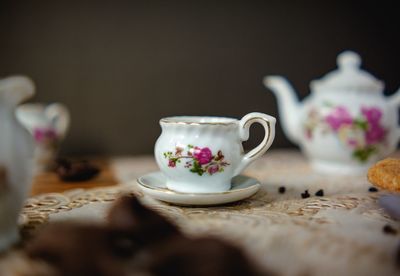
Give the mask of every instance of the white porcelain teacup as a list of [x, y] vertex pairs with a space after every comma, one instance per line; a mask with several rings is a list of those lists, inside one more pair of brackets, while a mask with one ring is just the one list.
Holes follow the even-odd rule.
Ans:
[[[155, 157], [160, 169], [167, 177], [166, 186], [172, 190], [188, 193], [211, 193], [228, 191], [231, 187], [231, 180], [234, 176], [238, 175], [252, 162], [266, 152], [274, 140], [276, 118], [265, 114], [256, 112], [248, 114], [240, 120], [232, 118], [218, 117], [184, 116], [168, 117], [160, 120], [162, 132], [155, 145]], [[265, 135], [263, 141], [255, 148], [245, 155], [241, 143], [249, 139], [249, 127], [254, 123], [259, 123], [265, 128]]]

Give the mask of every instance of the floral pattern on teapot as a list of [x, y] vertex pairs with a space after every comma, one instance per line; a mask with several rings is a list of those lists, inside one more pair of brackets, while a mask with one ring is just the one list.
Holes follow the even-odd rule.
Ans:
[[343, 146], [351, 149], [353, 158], [361, 162], [366, 162], [373, 155], [379, 152], [379, 146], [385, 143], [386, 137], [388, 131], [381, 123], [383, 113], [381, 109], [373, 106], [362, 106], [359, 115], [354, 117], [346, 107], [340, 105], [336, 106], [330, 104], [326, 104], [330, 111], [325, 115], [320, 114], [316, 108], [311, 108], [307, 116], [304, 127], [306, 137], [309, 141], [313, 139], [313, 132], [316, 127], [320, 127], [323, 134], [335, 134]]
[[184, 159], [186, 159], [184, 167], [188, 169], [191, 173], [196, 173], [200, 176], [206, 173], [207, 174], [212, 175], [216, 173], [223, 172], [225, 167], [231, 165], [225, 161], [224, 156], [221, 150], [218, 151], [216, 155], [213, 155], [209, 147], [205, 147], [201, 148], [196, 146], [190, 145], [185, 146], [187, 147], [176, 146], [174, 154], [172, 151], [165, 152], [163, 153], [165, 158], [168, 159], [168, 167], [174, 168]]

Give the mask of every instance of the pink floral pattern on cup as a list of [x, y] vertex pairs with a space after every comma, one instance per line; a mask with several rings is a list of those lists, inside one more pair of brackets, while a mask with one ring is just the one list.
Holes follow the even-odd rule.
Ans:
[[202, 165], [210, 163], [213, 158], [211, 150], [207, 147], [201, 148], [195, 147], [193, 153], [193, 157], [197, 160], [200, 165]]
[[361, 107], [360, 115], [356, 116], [352, 116], [348, 109], [343, 106], [336, 106], [328, 105], [331, 110], [329, 111], [327, 115], [323, 116], [314, 109], [310, 109], [305, 126], [305, 132], [307, 139], [312, 140], [313, 136], [312, 133], [316, 127], [320, 127], [324, 134], [332, 133], [336, 134], [342, 144], [351, 149], [354, 158], [361, 162], [366, 162], [372, 155], [377, 153], [378, 149], [378, 146], [385, 143], [387, 131], [381, 122], [383, 111], [376, 107]]
[[200, 177], [204, 174], [212, 175], [224, 171], [224, 167], [231, 165], [225, 161], [224, 156], [221, 150], [218, 151], [216, 155], [213, 155], [211, 150], [207, 147], [202, 148], [195, 146], [191, 145], [187, 145], [186, 149], [182, 147], [178, 146], [175, 148], [175, 152], [169, 151], [163, 153], [165, 158], [168, 160], [168, 166], [171, 168], [175, 168], [177, 164], [182, 163], [182, 160], [185, 160], [184, 167], [188, 169], [193, 173], [197, 173]]

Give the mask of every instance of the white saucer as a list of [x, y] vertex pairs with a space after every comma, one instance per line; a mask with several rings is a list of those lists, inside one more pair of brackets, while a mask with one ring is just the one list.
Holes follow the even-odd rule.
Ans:
[[171, 190], [166, 187], [166, 177], [159, 171], [144, 175], [138, 178], [137, 181], [140, 187], [144, 193], [156, 199], [167, 202], [180, 205], [218, 205], [233, 202], [247, 198], [255, 194], [259, 190], [260, 185], [257, 179], [242, 175], [237, 176], [232, 179], [232, 188], [226, 192], [210, 193], [184, 193]]

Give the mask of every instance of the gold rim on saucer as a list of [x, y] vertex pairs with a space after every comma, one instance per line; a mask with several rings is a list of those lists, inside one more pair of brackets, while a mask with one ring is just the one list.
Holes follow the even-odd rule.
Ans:
[[[145, 188], [157, 191], [160, 191], [164, 193], [179, 195], [192, 196], [203, 196], [217, 195], [222, 194], [220, 195], [227, 194], [240, 192], [242, 191], [250, 189], [248, 188], [252, 188], [255, 186], [260, 186], [260, 183], [255, 179], [257, 182], [253, 185], [251, 185], [247, 187], [235, 189], [231, 189], [227, 191], [223, 192], [207, 193], [188, 193], [171, 190], [166, 187], [157, 187], [151, 186], [143, 182], [143, 181], [140, 179], [152, 173], [150, 173], [136, 179], [137, 183]], [[253, 177], [251, 177], [243, 175], [243, 176], [251, 178]]]

